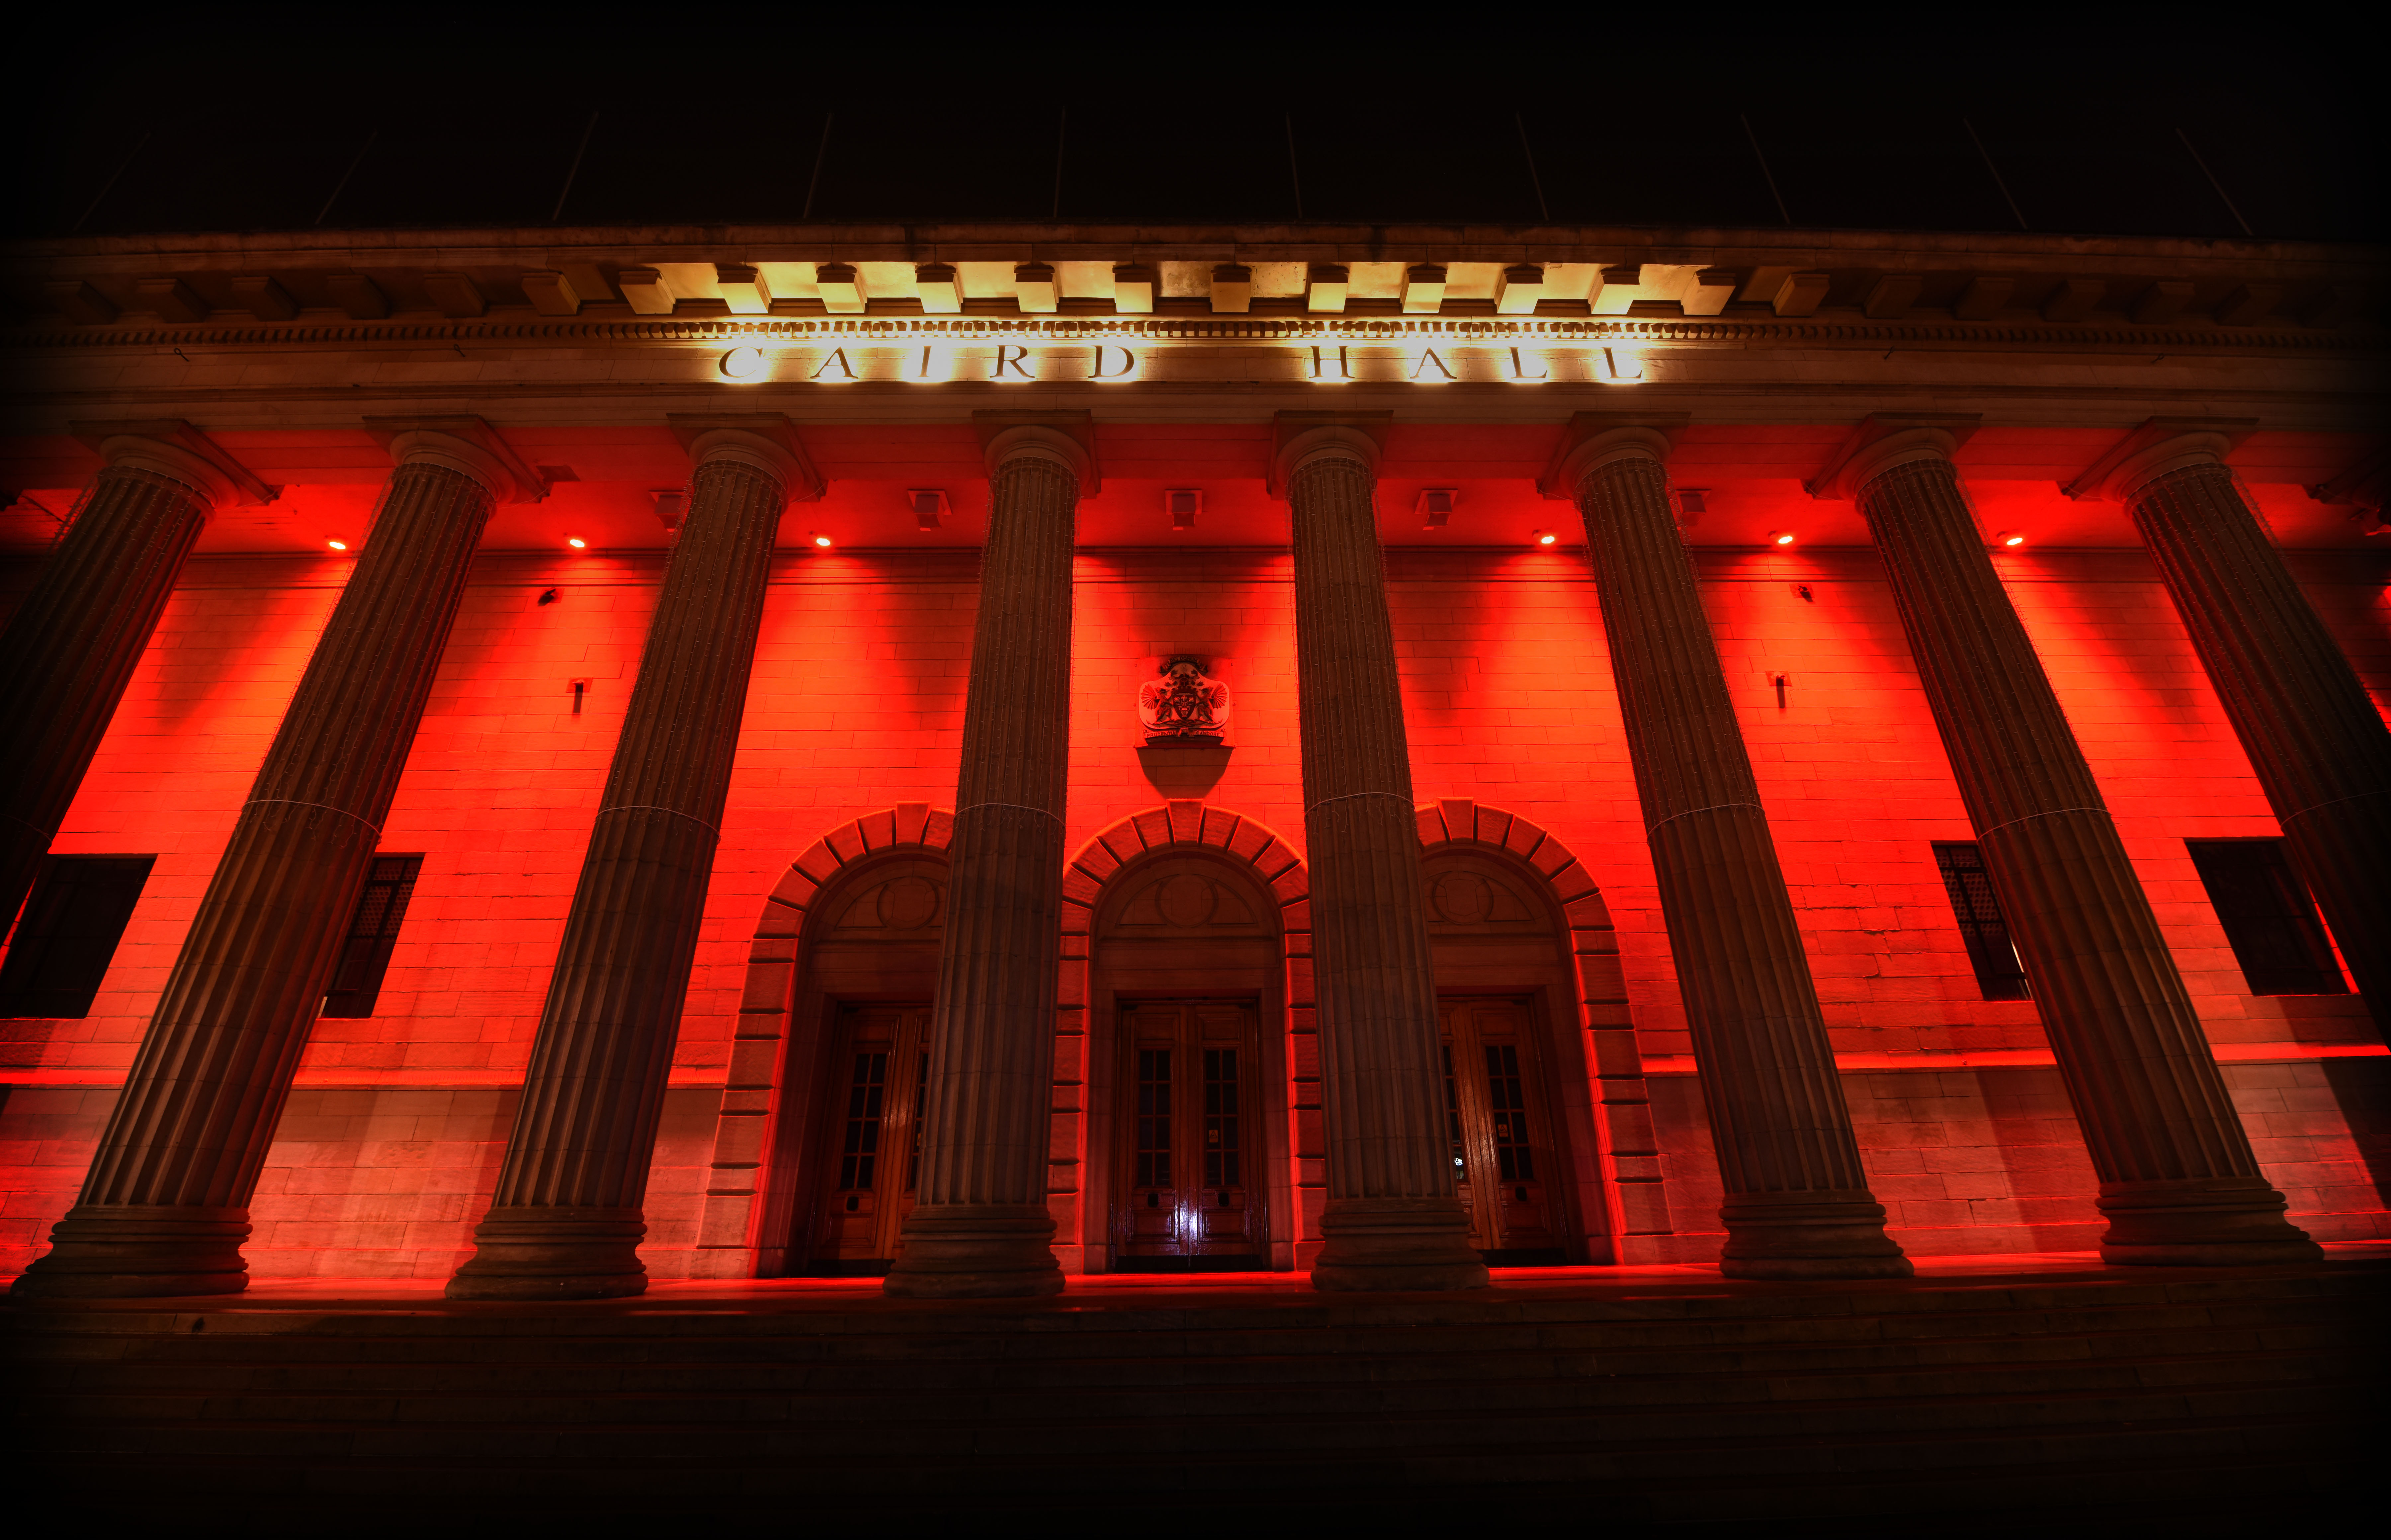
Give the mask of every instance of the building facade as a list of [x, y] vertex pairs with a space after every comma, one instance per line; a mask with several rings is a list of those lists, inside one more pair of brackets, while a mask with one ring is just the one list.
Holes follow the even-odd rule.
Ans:
[[2283, 243], [1741, 232], [1053, 226], [443, 231], [21, 241], [9, 257], [17, 406], [6, 436], [9, 950], [0, 961], [6, 1266], [54, 1293], [199, 1293], [275, 1275], [446, 1278], [465, 1296], [622, 1294], [641, 1278], [888, 1273], [899, 1293], [1032, 1293], [1105, 1271], [1308, 1270], [1325, 1288], [1466, 1288], [1492, 1266], [1719, 1261], [1744, 1277], [1884, 1276], [1908, 1255], [2092, 1250], [2118, 1262], [2256, 1261], [2384, 1235], [2391, 1104], [2391, 616], [2383, 526], [2378, 253]]

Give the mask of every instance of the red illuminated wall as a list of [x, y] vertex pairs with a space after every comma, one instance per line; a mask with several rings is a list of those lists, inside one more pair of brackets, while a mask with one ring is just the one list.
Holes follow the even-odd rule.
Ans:
[[[457, 1263], [487, 1196], [659, 574], [659, 558], [497, 555], [480, 563], [389, 822], [383, 848], [427, 855], [376, 1016], [317, 1026], [257, 1198], [254, 1273], [441, 1276]], [[1868, 550], [1703, 551], [1704, 594], [1750, 743], [1874, 1181], [1905, 1243], [1924, 1251], [2081, 1249], [2093, 1235], [2090, 1172], [2030, 1003], [1980, 1001], [1927, 845], [1971, 835], [1888, 597]], [[2391, 1231], [2359, 1143], [2387, 1127], [2380, 1042], [2352, 998], [2249, 998], [2184, 852], [2183, 837], [2274, 833], [2262, 798], [2146, 560], [2134, 553], [2003, 555], [2001, 563], [2152, 894], [2270, 1174], [2322, 1239]], [[830, 826], [899, 802], [951, 803], [976, 577], [972, 553], [839, 553], [785, 558], [772, 588], [651, 1192], [649, 1265], [664, 1276], [689, 1270], [747, 951], [763, 898], [796, 853]], [[64, 852], [157, 851], [158, 866], [89, 1019], [6, 1022], [0, 1133], [0, 1266], [19, 1266], [72, 1195], [181, 935], [345, 569], [315, 558], [199, 558], [191, 565], [55, 847]], [[1641, 1237], [1634, 1253], [1653, 1260], [1713, 1255], [1715, 1184], [1595, 603], [1580, 556], [1554, 551], [1390, 554], [1391, 596], [1419, 801], [1469, 796], [1542, 823], [1593, 873], [1610, 909], [1652, 1097], [1673, 1234]], [[1079, 563], [1069, 846], [1170, 796], [1198, 796], [1302, 837], [1288, 563], [1283, 552], [1088, 550]], [[1233, 757], [1215, 786], [1157, 788], [1140, 769], [1132, 700], [1156, 659], [1177, 651], [1208, 656], [1235, 693]], [[2391, 692], [2391, 628], [2377, 560], [2309, 561], [2310, 590], [2378, 693]], [[566, 683], [592, 681], [577, 718]], [[1782, 710], [1765, 678], [1792, 676]]]

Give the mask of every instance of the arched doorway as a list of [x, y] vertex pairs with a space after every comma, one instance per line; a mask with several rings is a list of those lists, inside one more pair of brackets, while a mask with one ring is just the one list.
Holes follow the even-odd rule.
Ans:
[[1317, 1075], [1293, 1078], [1288, 1019], [1297, 1007], [1309, 1042], [1309, 970], [1304, 968], [1299, 1008], [1291, 997], [1289, 953], [1310, 951], [1303, 917], [1301, 864], [1273, 833], [1228, 810], [1192, 802], [1171, 804], [1108, 829], [1076, 858], [1066, 922], [1066, 957], [1085, 959], [1085, 1132], [1079, 1157], [1079, 1236], [1086, 1271], [1283, 1271], [1296, 1266], [1301, 1197], [1297, 1158], [1301, 1118], [1317, 1119]]
[[[1615, 942], [1599, 893], [1566, 850], [1537, 826], [1500, 809], [1456, 800], [1422, 809], [1423, 877], [1445, 1055], [1447, 1108], [1456, 1181], [1470, 1210], [1473, 1239], [1493, 1265], [1559, 1264], [1613, 1260], [1616, 1222], [1606, 1173], [1605, 1125], [1590, 1088], [1589, 1009], [1618, 994]], [[1640, 1071], [1630, 1084], [1611, 1089], [1642, 1102]]]
[[822, 836], [793, 863], [767, 902], [753, 944], [700, 1239], [701, 1275], [778, 1275], [806, 1272], [871, 1274], [885, 1271], [911, 1201], [928, 1027], [942, 931], [951, 814], [911, 803], [859, 819]]

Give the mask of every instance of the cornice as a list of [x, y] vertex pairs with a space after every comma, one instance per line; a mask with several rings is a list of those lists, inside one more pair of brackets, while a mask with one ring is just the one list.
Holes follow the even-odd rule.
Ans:
[[1960, 351], [2047, 349], [2242, 353], [2385, 353], [2387, 340], [2379, 332], [2297, 329], [2136, 327], [2072, 323], [1919, 321], [1518, 317], [1067, 316], [1050, 317], [866, 316], [630, 320], [521, 319], [255, 323], [98, 328], [48, 327], [0, 330], [0, 352], [192, 348], [265, 349], [468, 343], [557, 345], [599, 343], [731, 344], [745, 342], [899, 344], [914, 341], [1018, 341], [1053, 344], [1086, 342], [1381, 343], [1411, 340], [1499, 345], [1513, 342], [1651, 346], [1939, 347]]

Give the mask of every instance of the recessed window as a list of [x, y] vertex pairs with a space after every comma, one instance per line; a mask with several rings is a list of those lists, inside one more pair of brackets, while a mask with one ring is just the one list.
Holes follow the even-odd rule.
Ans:
[[2019, 1000], [2030, 998], [2030, 989], [1976, 842], [1936, 842], [1932, 847], [1984, 1000]]
[[45, 859], [0, 968], [0, 1016], [83, 1017], [87, 1015], [153, 864], [155, 856], [52, 856]]
[[2187, 847], [2252, 995], [2346, 994], [2348, 990], [2307, 889], [2288, 862], [2281, 838], [2186, 841]]
[[373, 1016], [385, 974], [423, 859], [420, 855], [377, 855], [350, 926], [320, 1015], [325, 1017], [355, 1018]]

